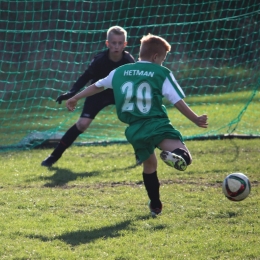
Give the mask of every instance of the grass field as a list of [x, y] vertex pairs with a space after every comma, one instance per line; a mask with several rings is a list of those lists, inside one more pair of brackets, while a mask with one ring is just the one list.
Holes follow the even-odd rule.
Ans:
[[[232, 259], [236, 260], [260, 259], [259, 239], [260, 235], [260, 219], [259, 204], [260, 198], [259, 175], [259, 165], [260, 139], [248, 140], [234, 139], [230, 140], [200, 141], [188, 141], [187, 144], [193, 156], [193, 164], [184, 172], [179, 172], [169, 167], [159, 160], [158, 175], [161, 182], [161, 197], [164, 206], [162, 215], [154, 220], [150, 217], [147, 205], [148, 200], [142, 181], [142, 166], [134, 167], [134, 157], [131, 145], [117, 145], [89, 147], [70, 147], [53, 168], [48, 169], [40, 166], [41, 161], [50, 153], [51, 149], [1, 153], [0, 207], [1, 220], [0, 225], [0, 259], [112, 259], [116, 260], [133, 259]], [[224, 197], [221, 187], [224, 177], [233, 172], [243, 172], [250, 178], [252, 185], [251, 194], [243, 202], [232, 202]]]

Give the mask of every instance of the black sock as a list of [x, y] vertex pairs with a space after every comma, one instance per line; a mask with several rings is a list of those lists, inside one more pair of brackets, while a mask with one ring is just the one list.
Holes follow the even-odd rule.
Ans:
[[153, 172], [155, 173], [149, 174], [143, 173], [143, 178], [145, 187], [147, 191], [149, 199], [151, 200], [151, 207], [154, 208], [161, 208], [162, 205], [160, 199], [159, 189], [160, 185], [157, 175], [157, 171]]
[[56, 156], [54, 157], [60, 158], [63, 153], [77, 138], [82, 132], [78, 130], [78, 129], [75, 123], [64, 135], [61, 139], [59, 143], [55, 149], [52, 153], [51, 155]]

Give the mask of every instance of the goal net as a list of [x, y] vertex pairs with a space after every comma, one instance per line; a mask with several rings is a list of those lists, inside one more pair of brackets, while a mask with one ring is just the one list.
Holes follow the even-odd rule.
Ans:
[[[54, 101], [61, 94], [69, 90], [78, 78], [87, 68], [94, 55], [106, 49], [105, 43], [107, 28], [118, 24], [128, 31], [128, 44], [127, 49], [137, 61], [141, 36], [151, 33], [163, 37], [173, 46], [163, 65], [172, 70], [178, 82], [187, 96], [185, 100], [197, 114], [208, 113], [209, 121], [208, 129], [199, 128], [185, 118], [171, 105], [166, 102], [172, 124], [181, 131], [185, 139], [206, 138], [218, 138], [226, 135], [259, 136], [260, 132], [259, 116], [260, 106], [260, 98], [258, 90], [260, 85], [260, 70], [259, 66], [260, 48], [260, 4], [259, 0], [221, 1], [164, 0], [160, 1], [124, 1], [118, 0], [91, 1], [1, 0], [0, 5], [0, 50], [1, 69], [0, 74], [0, 129], [1, 139], [0, 150], [32, 148], [43, 144], [50, 140], [58, 140], [78, 120], [84, 102], [80, 102], [76, 111], [72, 113], [68, 113], [64, 102], [60, 105]], [[118, 121], [114, 106], [110, 106], [99, 113], [87, 131], [75, 141], [79, 144], [125, 142], [124, 131], [126, 126]]]

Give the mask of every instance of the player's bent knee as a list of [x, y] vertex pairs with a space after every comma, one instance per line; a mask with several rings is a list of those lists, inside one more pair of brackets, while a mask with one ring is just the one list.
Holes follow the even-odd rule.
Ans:
[[192, 159], [190, 155], [185, 149], [181, 148], [178, 148], [173, 151], [172, 152], [180, 156], [185, 160], [187, 165], [190, 165], [192, 163]]
[[83, 132], [86, 131], [89, 126], [91, 122], [92, 121], [88, 122], [90, 121], [81, 121], [79, 120], [76, 124], [77, 127], [79, 131]]
[[81, 124], [77, 124], [77, 127], [79, 131], [84, 132], [87, 128], [87, 127]]

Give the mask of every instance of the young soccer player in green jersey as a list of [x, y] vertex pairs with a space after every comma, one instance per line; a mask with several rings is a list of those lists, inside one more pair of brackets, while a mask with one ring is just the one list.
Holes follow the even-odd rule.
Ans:
[[170, 44], [164, 39], [158, 36], [149, 34], [141, 39], [141, 43], [139, 55], [139, 60], [137, 63], [124, 65], [114, 70], [105, 78], [98, 81], [73, 97], [67, 101], [66, 106], [72, 112], [75, 108], [78, 100], [85, 97], [93, 95], [108, 88], [112, 88], [114, 92], [117, 114], [119, 119], [128, 125], [125, 132], [126, 138], [132, 145], [138, 157], [143, 163], [143, 176], [144, 184], [148, 194], [149, 200], [149, 208], [152, 216], [154, 217], [160, 214], [162, 210], [162, 206], [159, 189], [160, 185], [157, 175], [157, 159], [154, 151], [156, 147], [162, 150], [160, 157], [167, 164], [183, 172], [192, 161], [191, 155], [183, 140], [181, 133], [173, 127], [167, 115], [166, 109], [162, 102], [163, 97], [167, 98], [182, 114], [198, 126], [203, 128], [207, 128], [207, 115], [202, 115], [198, 116], [183, 100], [184, 94], [170, 70], [162, 66], [162, 64], [171, 48]]

